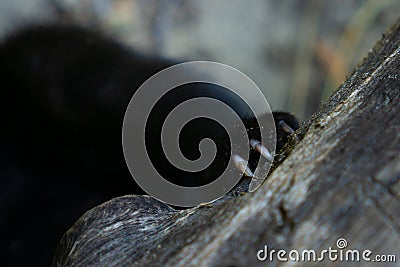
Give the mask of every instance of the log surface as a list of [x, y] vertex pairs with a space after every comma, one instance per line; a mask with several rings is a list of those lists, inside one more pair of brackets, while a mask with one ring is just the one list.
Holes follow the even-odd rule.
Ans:
[[383, 266], [398, 266], [400, 259], [400, 61], [400, 20], [382, 36], [382, 38], [347, 80], [292, 137], [287, 148], [287, 157], [270, 175], [263, 185], [254, 193], [245, 193], [245, 183], [225, 197], [209, 206], [203, 206], [181, 211], [177, 211], [149, 197], [143, 196], [127, 196], [116, 198], [93, 209], [82, 216], [63, 237], [54, 257], [53, 266], [249, 266], [264, 265], [273, 266], [329, 266], [334, 265], [343, 266], [348, 263], [338, 261], [306, 262], [281, 262], [277, 260], [261, 262], [257, 259], [257, 252], [265, 246], [274, 250], [311, 249], [318, 251], [331, 247], [337, 250], [336, 241], [344, 237], [348, 243], [347, 249], [371, 250], [374, 254], [396, 255], [397, 263], [387, 263]]

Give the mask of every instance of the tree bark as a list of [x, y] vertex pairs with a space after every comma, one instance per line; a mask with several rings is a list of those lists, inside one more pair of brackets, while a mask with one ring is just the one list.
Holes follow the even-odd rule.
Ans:
[[[56, 252], [53, 266], [124, 266], [128, 265], [141, 266], [254, 266], [259, 264], [265, 266], [313, 265], [317, 266], [346, 265], [343, 261], [330, 261], [327, 254], [322, 262], [280, 262], [273, 253], [273, 260], [259, 261], [256, 253], [267, 245], [269, 250], [294, 250], [315, 249], [318, 257], [321, 251], [330, 247], [339, 251], [336, 241], [340, 238], [347, 239], [347, 246], [342, 251], [350, 249], [371, 250], [371, 260], [378, 254], [395, 255], [398, 263], [400, 259], [400, 103], [400, 19], [383, 37], [347, 80], [292, 137], [286, 148], [285, 159], [269, 176], [263, 185], [255, 193], [245, 193], [246, 183], [212, 205], [177, 211], [147, 196], [127, 196], [116, 198], [93, 209], [82, 216], [63, 237]], [[396, 266], [394, 261], [383, 266]], [[358, 264], [368, 264], [361, 259]]]

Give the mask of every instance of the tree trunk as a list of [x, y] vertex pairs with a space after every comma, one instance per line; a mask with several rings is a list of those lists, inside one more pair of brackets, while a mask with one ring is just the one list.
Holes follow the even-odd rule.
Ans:
[[[313, 265], [317, 266], [346, 265], [340, 258], [346, 251], [359, 249], [361, 265], [369, 264], [362, 258], [363, 251], [370, 250], [373, 254], [364, 256], [374, 261], [376, 255], [394, 255], [400, 261], [400, 105], [400, 20], [382, 36], [383, 37], [347, 80], [292, 137], [286, 149], [286, 158], [269, 176], [263, 185], [255, 193], [244, 193], [245, 183], [222, 199], [210, 205], [177, 211], [149, 197], [143, 196], [125, 196], [114, 199], [91, 210], [81, 217], [63, 237], [56, 253], [53, 264], [63, 266], [125, 266], [129, 265], [142, 266], [254, 266], [258, 264], [265, 266]], [[332, 262], [326, 252], [324, 261], [318, 262], [300, 261], [303, 250], [315, 249], [317, 259], [323, 249], [338, 249], [339, 260]], [[269, 251], [285, 249], [287, 262], [279, 261], [277, 252], [262, 262], [256, 256], [264, 257], [265, 244]], [[290, 261], [289, 256], [297, 257], [291, 250], [299, 250], [300, 262]], [[383, 266], [395, 266], [393, 262]]]

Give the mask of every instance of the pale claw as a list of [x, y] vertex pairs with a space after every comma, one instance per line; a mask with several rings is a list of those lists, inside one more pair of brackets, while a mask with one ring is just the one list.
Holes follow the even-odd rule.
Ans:
[[255, 191], [259, 188], [266, 178], [267, 177], [262, 178], [258, 178], [253, 176], [250, 182], [249, 188], [248, 190], [250, 193]]
[[235, 154], [232, 157], [235, 167], [242, 173], [246, 176], [251, 177], [251, 179], [249, 187], [249, 192], [253, 192], [258, 189], [263, 182], [265, 180], [266, 176], [263, 178], [259, 178], [255, 176], [248, 166], [248, 162], [245, 160], [240, 156]]
[[289, 134], [293, 134], [294, 132], [294, 131], [284, 120], [280, 120], [278, 124], [279, 126], [280, 127], [286, 132]]
[[[248, 162], [238, 155], [236, 154], [232, 156], [235, 167], [242, 173], [246, 176], [251, 177], [251, 179], [248, 191], [253, 192], [257, 190], [265, 180], [268, 173], [268, 168], [261, 167], [256, 169], [255, 173], [252, 172], [248, 166]], [[273, 156], [266, 147], [262, 145], [260, 141], [251, 138], [250, 143], [251, 147], [261, 154], [264, 158], [270, 162], [272, 162], [274, 157]], [[286, 132], [285, 125], [294, 132], [284, 121], [283, 127]]]
[[265, 160], [269, 161], [270, 163], [273, 162], [274, 157], [265, 146], [262, 145], [260, 141], [251, 138], [250, 143], [251, 147], [261, 154], [265, 159], [261, 158], [260, 159], [261, 162], [255, 171], [253, 176], [250, 182], [249, 188], [249, 192], [253, 192], [257, 190], [265, 180], [268, 174], [269, 168], [269, 164]]
[[257, 151], [268, 160], [271, 162], [273, 161], [273, 157], [271, 153], [269, 151], [265, 146], [261, 145], [261, 142], [257, 140], [253, 139], [251, 139], [250, 142], [251, 147]]
[[253, 177], [254, 174], [253, 173], [248, 166], [248, 162], [245, 160], [240, 156], [235, 154], [235, 155], [232, 156], [233, 161], [236, 168], [242, 173], [247, 176], [252, 177]]

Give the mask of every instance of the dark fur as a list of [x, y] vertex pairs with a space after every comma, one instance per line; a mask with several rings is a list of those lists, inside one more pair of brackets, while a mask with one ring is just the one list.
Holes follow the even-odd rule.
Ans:
[[[121, 132], [123, 116], [128, 103], [135, 90], [152, 75], [174, 62], [164, 60], [146, 58], [101, 35], [78, 27], [64, 26], [46, 26], [26, 29], [8, 37], [0, 46], [1, 111], [0, 173], [2, 186], [0, 193], [1, 230], [2, 244], [0, 249], [4, 266], [17, 265], [49, 265], [53, 250], [61, 236], [78, 217], [92, 207], [117, 196], [144, 193], [135, 184], [124, 161], [121, 142]], [[286, 113], [275, 113], [279, 118], [286, 119], [293, 128], [299, 127], [296, 119]], [[286, 142], [287, 134], [278, 130], [278, 149]], [[171, 179], [180, 175], [172, 171]]]

